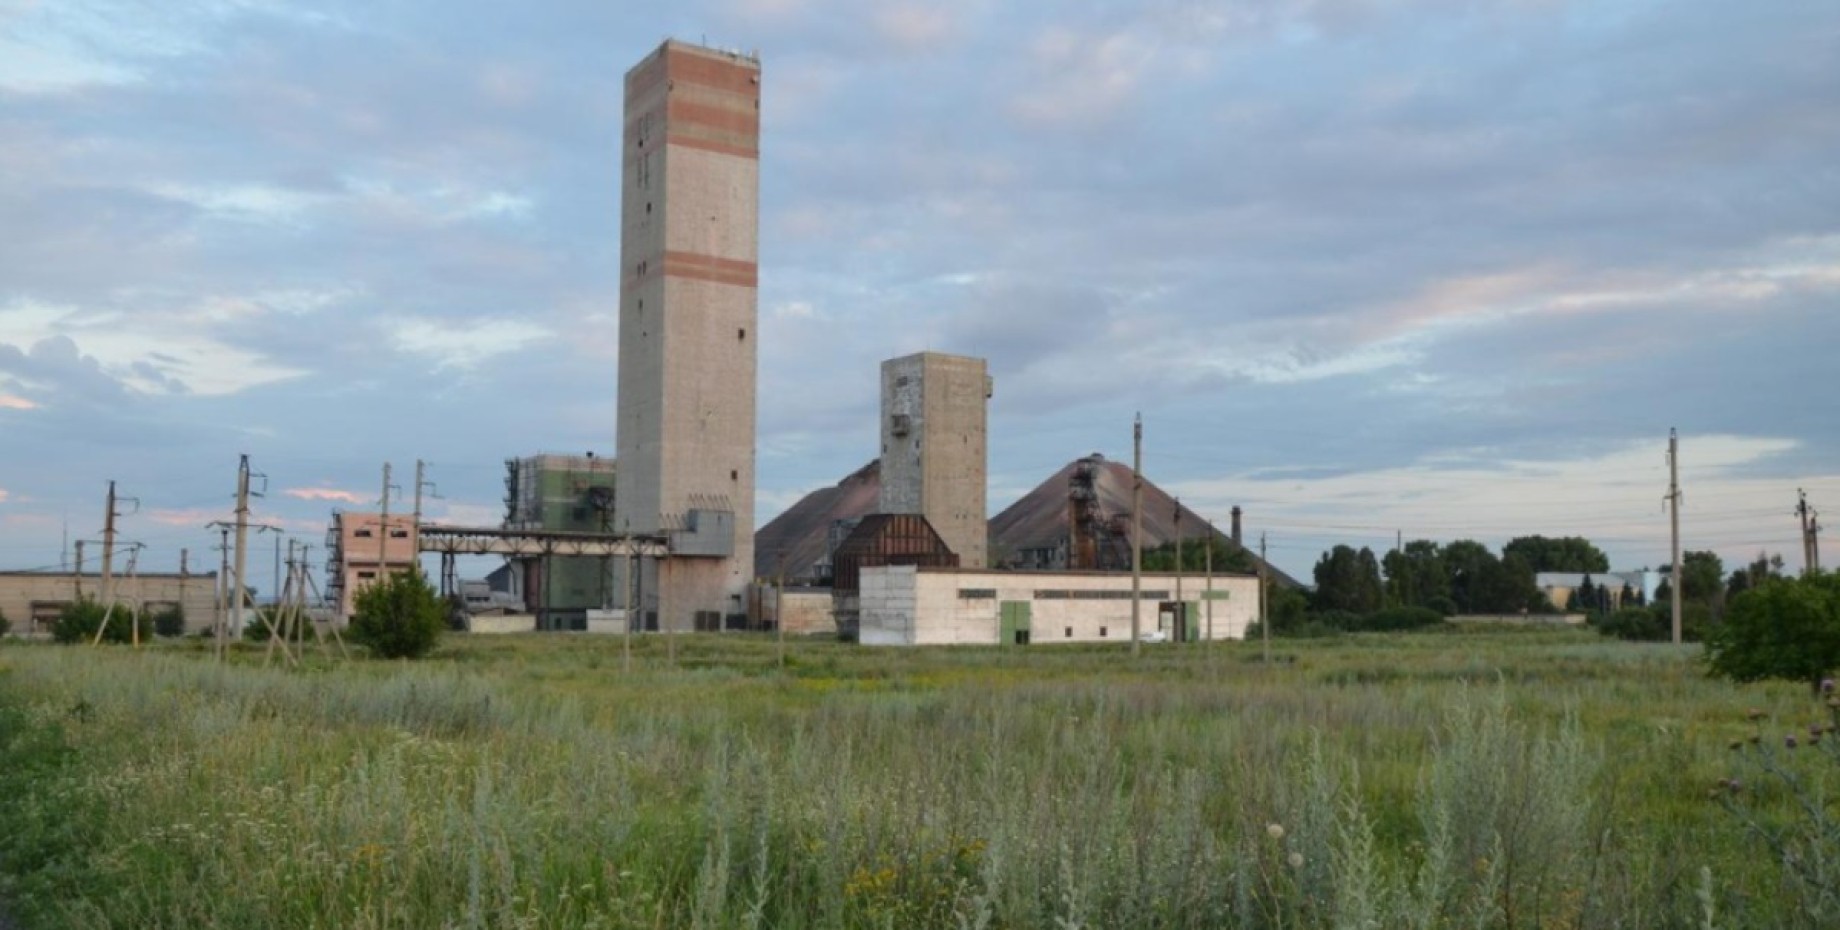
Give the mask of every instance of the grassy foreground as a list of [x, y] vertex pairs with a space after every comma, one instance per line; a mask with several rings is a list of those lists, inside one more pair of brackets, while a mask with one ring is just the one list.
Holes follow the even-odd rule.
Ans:
[[143, 649], [0, 645], [0, 906], [26, 927], [1780, 927], [1837, 925], [1757, 826], [1791, 822], [1810, 795], [1819, 814], [1825, 768], [1803, 767], [1801, 796], [1755, 785], [1751, 820], [1708, 798], [1708, 788], [1735, 771], [1733, 744], [1757, 732], [1749, 707], [1774, 729], [1814, 719], [1806, 687], [1728, 685], [1703, 678], [1694, 651], [1601, 641], [1587, 633], [1465, 633], [1281, 643], [1267, 666], [1256, 644], [1151, 647], [1135, 662], [1118, 646], [886, 651], [800, 641], [782, 671], [769, 639], [685, 637], [673, 666], [656, 639], [638, 642], [632, 671], [623, 670], [620, 640], [565, 635], [453, 640], [425, 663], [325, 662], [297, 672], [261, 667], [257, 652], [220, 667], [189, 646]]

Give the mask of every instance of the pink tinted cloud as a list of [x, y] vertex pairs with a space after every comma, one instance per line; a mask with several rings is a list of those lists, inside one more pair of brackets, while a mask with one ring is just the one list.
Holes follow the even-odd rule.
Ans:
[[10, 394], [0, 393], [0, 409], [29, 410], [36, 409], [39, 405], [22, 397]]
[[331, 501], [357, 505], [367, 502], [357, 493], [331, 488], [312, 487], [310, 488], [294, 488], [284, 489], [282, 493], [293, 498], [310, 501]]

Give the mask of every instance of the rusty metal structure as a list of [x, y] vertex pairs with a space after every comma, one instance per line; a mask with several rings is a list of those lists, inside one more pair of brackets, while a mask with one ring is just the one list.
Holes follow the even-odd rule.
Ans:
[[873, 514], [863, 517], [833, 554], [834, 592], [859, 593], [861, 569], [866, 566], [910, 565], [926, 567], [958, 567], [961, 561], [923, 515], [915, 514]]
[[1077, 460], [1069, 477], [1068, 516], [1069, 535], [1066, 568], [1070, 570], [1127, 570], [1130, 566], [1128, 525], [1129, 514], [1108, 514], [1098, 493], [1097, 486], [1100, 471], [1104, 464], [1103, 456], [1095, 454]]

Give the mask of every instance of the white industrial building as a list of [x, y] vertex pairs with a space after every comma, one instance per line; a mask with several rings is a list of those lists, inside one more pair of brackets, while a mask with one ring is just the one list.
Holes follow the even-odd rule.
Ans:
[[[965, 645], [1129, 642], [1131, 636], [1132, 576], [1113, 572], [1019, 572], [905, 565], [864, 566], [860, 570], [859, 641], [867, 645]], [[1141, 582], [1140, 632], [1177, 641], [1242, 638], [1258, 618], [1258, 578], [1251, 574], [1143, 574]]]

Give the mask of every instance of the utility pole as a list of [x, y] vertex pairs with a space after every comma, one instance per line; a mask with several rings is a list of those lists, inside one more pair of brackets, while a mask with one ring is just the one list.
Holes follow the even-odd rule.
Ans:
[[1262, 639], [1263, 661], [1268, 667], [1270, 663], [1270, 619], [1267, 607], [1267, 590], [1268, 586], [1266, 557], [1267, 545], [1265, 532], [1261, 532], [1260, 539], [1259, 592], [1258, 606]]
[[1186, 636], [1188, 620], [1185, 601], [1183, 597], [1183, 574], [1185, 566], [1182, 559], [1183, 545], [1181, 522], [1182, 511], [1179, 496], [1174, 501], [1174, 521], [1176, 533], [1175, 548], [1175, 566], [1176, 570], [1175, 591], [1176, 609], [1178, 613], [1177, 634], [1181, 637]]
[[632, 665], [632, 654], [631, 649], [633, 624], [640, 616], [638, 605], [640, 559], [635, 546], [628, 559], [628, 570], [626, 608], [623, 635], [623, 670], [630, 674]]
[[388, 522], [392, 464], [387, 462], [383, 466], [383, 472], [379, 536], [378, 565], [374, 583], [380, 583], [384, 580], [387, 561], [387, 541], [389, 534]]
[[423, 508], [423, 493], [426, 488], [429, 498], [440, 499], [435, 483], [425, 479], [425, 462], [418, 458], [416, 465], [414, 504], [411, 533], [412, 560], [419, 562], [420, 552], [419, 545]]
[[1671, 516], [1671, 540], [1672, 562], [1671, 570], [1672, 642], [1676, 645], [1682, 644], [1682, 574], [1679, 521], [1679, 513], [1683, 500], [1678, 478], [1678, 441], [1677, 430], [1671, 429], [1670, 434], [1668, 458], [1670, 470], [1670, 487], [1667, 501]]
[[189, 579], [189, 549], [182, 547], [181, 552], [179, 586], [177, 599], [182, 616], [186, 610], [186, 590]]
[[1141, 520], [1142, 498], [1142, 425], [1141, 412], [1134, 418], [1133, 445], [1132, 532], [1132, 593], [1131, 616], [1131, 652], [1134, 657], [1141, 653], [1141, 627], [1140, 623], [1141, 601]]
[[105, 608], [110, 605], [113, 593], [112, 588], [112, 564], [116, 530], [116, 483], [111, 479], [108, 484], [103, 535], [103, 551], [101, 560], [100, 598]]
[[242, 454], [239, 460], [235, 520], [234, 577], [230, 583], [229, 600], [231, 611], [231, 624], [240, 636], [244, 626], [244, 611], [247, 588], [245, 583], [247, 556], [247, 537], [249, 525], [250, 468], [248, 454]]
[[1822, 571], [1819, 545], [1819, 535], [1822, 529], [1819, 522], [1818, 511], [1810, 510], [1809, 536], [1809, 545], [1813, 570], [1817, 574]]
[[1211, 557], [1215, 542], [1216, 532], [1211, 520], [1206, 520], [1206, 548], [1204, 554], [1205, 589], [1203, 594], [1206, 629], [1206, 639], [1211, 652], [1213, 636], [1212, 609], [1214, 598]]
[[1798, 516], [1801, 542], [1803, 551], [1803, 575], [1807, 576], [1813, 573], [1814, 565], [1809, 527], [1809, 508], [1807, 502], [1805, 490], [1798, 489], [1798, 503], [1794, 512]]
[[230, 547], [228, 539], [230, 528], [226, 525], [219, 523], [220, 537], [220, 567], [218, 575], [216, 613], [214, 618], [215, 648], [216, 658], [221, 661], [227, 644], [227, 633], [226, 612], [228, 608]]
[[82, 600], [82, 575], [83, 571], [85, 540], [76, 540], [75, 545], [75, 558], [73, 576], [73, 600]]

